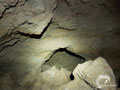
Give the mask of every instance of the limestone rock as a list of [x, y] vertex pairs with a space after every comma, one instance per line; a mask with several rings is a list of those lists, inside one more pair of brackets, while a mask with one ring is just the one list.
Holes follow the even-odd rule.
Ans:
[[74, 79], [76, 80], [71, 81], [68, 83], [58, 88], [60, 89], [57, 90], [94, 90], [92, 88], [83, 81], [78, 79]]
[[[52, 12], [56, 5], [55, 2], [55, 0], [50, 1], [48, 0], [31, 0], [27, 1], [21, 0], [6, 0], [6, 4], [8, 8], [6, 8], [5, 9], [4, 4], [0, 3], [1, 4], [1, 8], [0, 12], [3, 14], [0, 21], [0, 29], [1, 33], [3, 28], [6, 31], [13, 29], [11, 30], [18, 29], [16, 30], [22, 29], [19, 31], [23, 32], [28, 33], [34, 34], [32, 33], [40, 34], [50, 21], [52, 19], [53, 15], [53, 13]], [[26, 2], [22, 5], [17, 5], [23, 2]], [[8, 26], [9, 27], [5, 27], [6, 23]], [[3, 37], [6, 33], [3, 35], [2, 35]], [[33, 29], [34, 26], [34, 31]], [[13, 11], [10, 11], [11, 10]]]
[[59, 86], [64, 84], [68, 82], [69, 80], [68, 76], [67, 75], [68, 72], [64, 69], [63, 68], [60, 70], [59, 70], [55, 67], [54, 66], [48, 70], [43, 72], [42, 75], [43, 81], [48, 84], [55, 86]]
[[86, 62], [83, 64], [79, 64], [76, 68], [73, 73], [77, 79], [78, 78], [79, 78], [88, 83], [89, 83], [90, 86], [94, 88], [98, 88], [104, 90], [115, 90], [116, 86], [116, 82], [115, 77], [111, 68], [106, 61], [106, 60], [100, 57], [94, 60], [95, 61], [90, 61]]
[[57, 90], [55, 89], [62, 85], [64, 85], [64, 84], [69, 82], [71, 80], [69, 78], [70, 72], [66, 71], [68, 70], [63, 69], [63, 68], [59, 70], [54, 66], [52, 67], [51, 67], [47, 70], [41, 73], [41, 76], [40, 73], [37, 77], [36, 75], [36, 79], [35, 82], [33, 86], [33, 90], [39, 90], [41, 88], [43, 90]]
[[[119, 61], [120, 51], [120, 14], [119, 16], [120, 9], [119, 0], [0, 0], [0, 80], [4, 82], [0, 82], [0, 89], [7, 90], [11, 89], [14, 90], [58, 90], [62, 90], [66, 89], [71, 90], [81, 90], [79, 89], [86, 90], [92, 90], [93, 88], [97, 89], [96, 79], [101, 74], [107, 74], [111, 80], [113, 81], [109, 83], [115, 84], [115, 78], [113, 73], [111, 69], [107, 63], [108, 62], [112, 68], [115, 73], [117, 80], [120, 74], [119, 66], [120, 60]], [[57, 55], [59, 56], [53, 55], [61, 49], [65, 49], [70, 52], [74, 53], [76, 56], [83, 57], [86, 62], [81, 65], [78, 61], [74, 66], [74, 58], [72, 59], [73, 56], [65, 56]], [[61, 64], [60, 65], [63, 69], [55, 68], [57, 67], [45, 66], [45, 63], [52, 58], [50, 57], [55, 56], [59, 58]], [[67, 67], [72, 68], [75, 79], [71, 81], [69, 76], [71, 72], [65, 70], [64, 65], [67, 65]], [[94, 61], [91, 61], [99, 56], [106, 58], [107, 62], [104, 59], [100, 58]], [[10, 75], [9, 71], [13, 73], [12, 80]], [[74, 71], [74, 67], [79, 63], [78, 67]], [[105, 81], [100, 80], [99, 85]], [[85, 73], [78, 73], [79, 70]], [[51, 73], [54, 73], [54, 77], [52, 77]], [[67, 60], [70, 64], [66, 63]], [[87, 81], [90, 85], [86, 84]], [[54, 66], [54, 63], [51, 64]], [[54, 82], [59, 81], [56, 83]], [[77, 76], [80, 75], [80, 77]], [[92, 60], [88, 61], [87, 60]]]

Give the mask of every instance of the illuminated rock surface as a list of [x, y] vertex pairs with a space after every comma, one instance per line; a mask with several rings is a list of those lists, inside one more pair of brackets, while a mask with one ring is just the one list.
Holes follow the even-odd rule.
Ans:
[[[78, 64], [78, 65], [73, 72], [74, 76], [76, 76], [76, 79], [80, 78], [93, 88], [96, 89], [98, 88], [102, 90], [115, 90], [115, 84], [116, 86], [115, 77], [112, 70], [106, 61], [106, 60], [100, 57], [98, 58], [93, 61], [89, 61], [82, 64]], [[106, 82], [106, 83], [103, 82], [107, 81]]]
[[[69, 90], [94, 90], [86, 82], [80, 79], [73, 79], [77, 76], [73, 76], [70, 77], [71, 73], [75, 70], [76, 66], [83, 65], [83, 68], [89, 64], [92, 66], [85, 70], [85, 74], [91, 75], [92, 71], [93, 72], [98, 75], [102, 68], [102, 72], [99, 74], [103, 74], [105, 72], [112, 76], [113, 83], [115, 80], [115, 76], [117, 82], [120, 76], [120, 65], [119, 67], [120, 59], [119, 61], [120, 55], [120, 9], [119, 0], [0, 0], [0, 82], [1, 80], [0, 86], [0, 90], [60, 90], [65, 90], [66, 87]], [[104, 58], [108, 61], [107, 62], [103, 60], [103, 62], [98, 60], [92, 61], [88, 61], [95, 59], [100, 56]], [[95, 78], [92, 77], [93, 83], [97, 83], [93, 80], [97, 78]], [[87, 72], [91, 70], [91, 73]], [[111, 67], [113, 70], [112, 72]]]

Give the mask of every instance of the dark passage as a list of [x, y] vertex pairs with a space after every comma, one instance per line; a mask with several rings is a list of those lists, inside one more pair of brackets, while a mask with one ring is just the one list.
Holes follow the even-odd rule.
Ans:
[[119, 77], [118, 84], [118, 88], [120, 88], [120, 79]]
[[61, 48], [57, 49], [49, 59], [45, 61], [45, 63], [49, 61], [53, 56], [55, 54], [59, 52], [65, 52], [70, 55], [78, 58], [82, 59], [83, 63], [84, 62], [87, 60], [85, 58], [77, 54], [67, 50], [66, 48]]
[[65, 48], [61, 48], [57, 50], [56, 50], [51, 57], [47, 60], [46, 61], [43, 66], [42, 72], [43, 71], [45, 71], [46, 67], [50, 66], [48, 67], [55, 66], [59, 69], [63, 68], [69, 71], [73, 71], [77, 65], [82, 63], [85, 62], [85, 58], [84, 58], [81, 56], [69, 51]]
[[70, 77], [71, 78], [69, 79], [74, 80], [74, 76], [71, 72]]

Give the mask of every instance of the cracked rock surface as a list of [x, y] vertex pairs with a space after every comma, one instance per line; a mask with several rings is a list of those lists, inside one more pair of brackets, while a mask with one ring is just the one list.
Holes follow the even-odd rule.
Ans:
[[[0, 90], [115, 90], [116, 85], [118, 80], [120, 76], [120, 68], [119, 64], [120, 62], [119, 58], [120, 54], [120, 9], [119, 0], [0, 0], [0, 82]], [[106, 74], [109, 76], [110, 80], [108, 87], [103, 87], [104, 80], [98, 84], [103, 85], [100, 89], [97, 83], [96, 85], [97, 76]], [[96, 58], [100, 56], [104, 58]], [[109, 86], [113, 84], [113, 87]]]

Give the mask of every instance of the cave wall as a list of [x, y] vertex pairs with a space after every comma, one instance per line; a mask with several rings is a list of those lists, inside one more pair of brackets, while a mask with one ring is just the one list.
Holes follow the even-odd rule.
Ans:
[[112, 68], [115, 74], [117, 81], [120, 75], [119, 67], [120, 59], [119, 61], [120, 51], [120, 9], [119, 0], [0, 0], [0, 71], [0, 76], [2, 77], [5, 75], [14, 75], [16, 81], [20, 81], [17, 79], [24, 77], [27, 73], [35, 71], [40, 72], [41, 68], [45, 61], [49, 59], [58, 49], [63, 48], [83, 58], [87, 61], [88, 60], [92, 60], [100, 56], [106, 59]]

